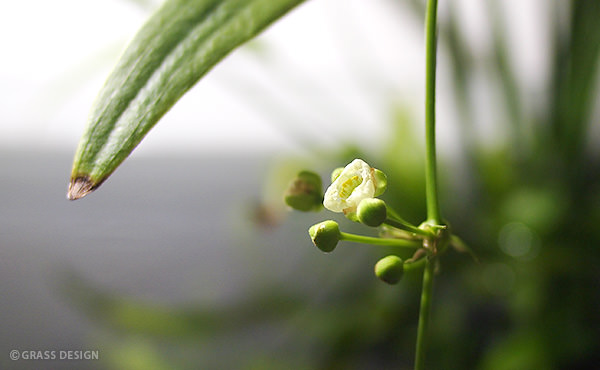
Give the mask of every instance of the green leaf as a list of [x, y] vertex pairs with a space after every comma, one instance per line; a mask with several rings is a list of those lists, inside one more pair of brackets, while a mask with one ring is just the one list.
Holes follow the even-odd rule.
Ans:
[[68, 194], [70, 200], [81, 198], [95, 189], [119, 166], [163, 115], [206, 73], [236, 47], [249, 40], [304, 0], [167, 0], [140, 30], [119, 61], [106, 82], [93, 106], [86, 130], [79, 144], [74, 160]]

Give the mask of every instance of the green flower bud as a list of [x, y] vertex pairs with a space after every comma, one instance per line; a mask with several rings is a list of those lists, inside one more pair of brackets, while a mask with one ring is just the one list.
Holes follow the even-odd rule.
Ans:
[[314, 225], [309, 228], [309, 234], [311, 238], [313, 243], [322, 251], [327, 253], [333, 251], [337, 245], [341, 237], [341, 235], [337, 221], [328, 220]]
[[357, 210], [357, 216], [360, 222], [368, 226], [374, 227], [378, 227], [386, 220], [387, 216], [387, 210], [385, 202], [383, 200], [375, 198], [368, 198], [362, 200], [359, 204]]
[[375, 192], [374, 196], [376, 197], [381, 195], [386, 191], [387, 187], [387, 177], [384, 172], [378, 169], [374, 169], [373, 175], [374, 177], [375, 188]]
[[402, 259], [394, 255], [389, 255], [379, 260], [376, 264], [374, 269], [375, 271], [375, 275], [381, 280], [389, 284], [395, 284], [399, 282], [404, 272], [404, 265]]
[[311, 211], [317, 211], [321, 209], [323, 200], [322, 183], [320, 176], [318, 174], [308, 171], [301, 171], [290, 184], [284, 196], [285, 203], [293, 209], [306, 212]]
[[359, 220], [356, 212], [350, 212], [352, 211], [344, 213], [344, 216], [351, 221], [359, 223], [361, 221]]
[[334, 169], [331, 175], [331, 182], [333, 183], [340, 175], [343, 172], [344, 168], [345, 167], [339, 167], [335, 169]]

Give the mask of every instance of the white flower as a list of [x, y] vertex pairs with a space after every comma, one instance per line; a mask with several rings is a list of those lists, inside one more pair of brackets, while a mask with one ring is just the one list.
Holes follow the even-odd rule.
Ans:
[[355, 159], [343, 169], [341, 173], [329, 187], [324, 196], [324, 207], [334, 212], [342, 212], [346, 213], [355, 212], [357, 207], [361, 200], [374, 197], [376, 188], [375, 184], [374, 171], [367, 163], [360, 159]]

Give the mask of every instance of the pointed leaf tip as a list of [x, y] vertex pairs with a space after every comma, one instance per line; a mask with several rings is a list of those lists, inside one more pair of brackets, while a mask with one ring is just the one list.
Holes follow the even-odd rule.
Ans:
[[[166, 0], [141, 29], [122, 55], [120, 60], [107, 80], [92, 108], [84, 135], [81, 139], [74, 161], [71, 183], [67, 197], [72, 200], [80, 198], [92, 191], [120, 165], [164, 114], [201, 78], [232, 51], [255, 36], [305, 0]], [[93, 176], [92, 186], [89, 180], [85, 180], [85, 176]]]
[[79, 177], [72, 179], [69, 185], [67, 196], [67, 199], [72, 200], [76, 200], [81, 198], [85, 196], [94, 190], [96, 186], [94, 186], [93, 182], [87, 177]]

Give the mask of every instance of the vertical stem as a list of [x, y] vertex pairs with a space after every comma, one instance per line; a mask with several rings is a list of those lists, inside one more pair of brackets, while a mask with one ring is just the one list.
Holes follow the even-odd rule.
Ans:
[[416, 350], [414, 370], [420, 370], [425, 369], [425, 359], [427, 340], [427, 334], [433, 287], [434, 273], [434, 262], [428, 259], [424, 268], [423, 283], [419, 316]]
[[428, 0], [426, 18], [426, 72], [425, 77], [426, 81], [425, 100], [426, 158], [426, 190], [427, 212], [428, 221], [440, 225], [441, 219], [439, 208], [437, 189], [437, 172], [436, 153], [435, 130], [435, 106], [436, 76], [437, 12], [437, 0]]
[[[435, 131], [435, 103], [436, 69], [437, 23], [437, 0], [428, 0], [427, 4], [425, 25], [426, 59], [425, 121], [426, 129], [426, 183], [427, 221], [436, 224], [441, 224], [441, 217], [439, 208], [437, 188], [437, 173]], [[429, 317], [433, 290], [434, 272], [434, 265], [435, 261], [428, 259], [424, 269], [422, 293], [421, 297], [414, 369], [421, 370], [425, 368], [426, 349], [428, 332]]]

